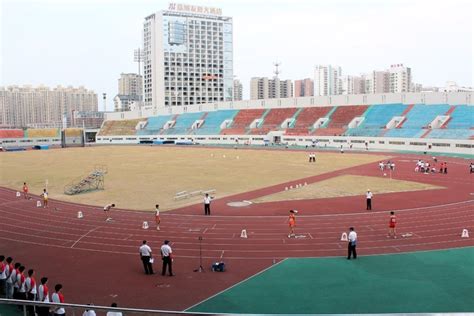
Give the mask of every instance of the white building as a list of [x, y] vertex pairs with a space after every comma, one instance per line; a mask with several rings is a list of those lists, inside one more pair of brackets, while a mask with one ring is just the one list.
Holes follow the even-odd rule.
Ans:
[[266, 77], [255, 77], [251, 79], [250, 86], [250, 100], [263, 99], [288, 98], [293, 96], [293, 84], [291, 80], [281, 80], [277, 77], [270, 79]]
[[143, 80], [142, 76], [137, 74], [131, 73], [122, 73], [120, 78], [118, 80], [118, 95], [115, 96], [113, 100], [114, 102], [114, 111], [129, 111], [133, 104], [141, 104], [143, 97]]
[[233, 83], [233, 100], [236, 101], [241, 101], [243, 98], [243, 86], [239, 79], [235, 79]]
[[342, 73], [341, 67], [337, 66], [327, 65], [317, 65], [315, 68], [314, 93], [315, 96], [319, 96], [336, 95], [339, 93], [339, 78], [341, 77]]
[[467, 87], [459, 86], [456, 82], [452, 81], [447, 81], [445, 87], [439, 89], [443, 91], [444, 92], [474, 92], [474, 88], [472, 87]]
[[338, 94], [346, 95], [359, 94], [364, 94], [365, 92], [365, 77], [359, 76], [342, 76], [339, 80], [339, 92]]
[[364, 75], [365, 81], [365, 94], [371, 94], [390, 93], [390, 73], [387, 71], [373, 71]]
[[71, 123], [74, 111], [90, 112], [94, 112], [98, 111], [98, 100], [97, 95], [94, 91], [81, 87], [75, 88], [70, 86], [66, 87], [58, 86], [52, 89], [45, 86], [34, 87], [26, 85], [24, 86], [14, 86], [0, 87], [0, 125], [7, 127], [17, 127], [40, 126], [61, 127], [64, 116], [69, 123]]
[[399, 93], [410, 92], [412, 79], [411, 72], [411, 68], [407, 67], [402, 64], [393, 64], [388, 71], [390, 75], [390, 85], [389, 92], [394, 93]]
[[233, 100], [233, 29], [232, 18], [222, 16], [222, 9], [171, 3], [168, 9], [153, 14], [145, 18], [144, 29], [144, 107], [156, 109], [174, 106], [184, 106], [203, 103], [229, 101]]

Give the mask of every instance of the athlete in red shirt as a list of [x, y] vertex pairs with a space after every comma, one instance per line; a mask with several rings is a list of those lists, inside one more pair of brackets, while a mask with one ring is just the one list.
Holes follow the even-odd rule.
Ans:
[[393, 211], [390, 212], [389, 227], [388, 236], [386, 237], [392, 237], [393, 234], [393, 238], [396, 238], [396, 217]]

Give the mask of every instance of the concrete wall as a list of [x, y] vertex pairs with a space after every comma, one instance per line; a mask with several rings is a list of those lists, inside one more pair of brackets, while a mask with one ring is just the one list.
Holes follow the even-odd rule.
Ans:
[[[450, 153], [469, 154], [474, 155], [474, 141], [470, 140], [451, 140], [419, 138], [396, 138], [374, 137], [348, 137], [326, 136], [282, 136], [281, 141], [283, 145], [311, 146], [315, 140], [317, 143], [317, 147], [324, 147], [340, 149], [341, 144], [346, 151], [350, 150], [350, 146], [352, 143], [352, 149], [366, 150], [366, 142], [369, 151], [394, 151], [401, 150], [405, 151]], [[201, 144], [218, 144], [235, 145], [237, 140], [240, 145], [248, 143], [252, 145], [260, 145], [271, 144], [271, 140], [265, 135], [158, 135], [140, 136], [133, 135], [129, 136], [101, 136], [97, 137], [97, 144], [138, 144], [142, 140], [171, 140], [178, 141], [189, 140]]]

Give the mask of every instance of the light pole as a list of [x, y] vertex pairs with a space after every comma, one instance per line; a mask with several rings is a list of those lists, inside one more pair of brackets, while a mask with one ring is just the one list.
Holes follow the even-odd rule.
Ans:
[[103, 93], [103, 111], [106, 112], [106, 93]]

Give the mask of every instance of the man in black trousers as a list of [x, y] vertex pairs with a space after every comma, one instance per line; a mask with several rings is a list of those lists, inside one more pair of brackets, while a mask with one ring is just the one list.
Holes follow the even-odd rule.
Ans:
[[154, 274], [152, 264], [150, 261], [152, 258], [152, 252], [151, 248], [147, 245], [147, 241], [143, 240], [142, 246], [139, 248], [139, 252], [141, 260], [142, 260], [145, 272], [145, 274]]
[[353, 259], [357, 259], [356, 244], [357, 246], [357, 234], [354, 230], [354, 227], [350, 227], [350, 231], [348, 237], [348, 255], [347, 259], [350, 260], [351, 258], [351, 254], [353, 257]]
[[206, 193], [204, 199], [204, 207], [205, 215], [210, 215], [210, 206], [212, 198], [213, 197], [210, 197], [208, 193]]
[[163, 277], [165, 275], [167, 266], [168, 266], [168, 271], [170, 276], [174, 276], [174, 275], [172, 271], [172, 260], [173, 262], [172, 255], [172, 250], [170, 246], [169, 245], [169, 241], [165, 240], [163, 245], [161, 247], [161, 252], [163, 263], [162, 269], [162, 273]]

